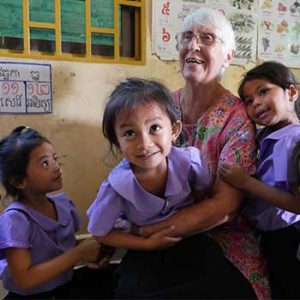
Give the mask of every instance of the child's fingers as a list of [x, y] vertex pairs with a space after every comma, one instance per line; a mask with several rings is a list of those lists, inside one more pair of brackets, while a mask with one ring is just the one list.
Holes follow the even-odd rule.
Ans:
[[219, 164], [219, 168], [223, 168], [224, 169], [228, 168], [230, 164], [225, 162], [220, 162]]
[[224, 179], [226, 172], [226, 170], [224, 168], [220, 167], [218, 171], [219, 177], [222, 179]]
[[98, 260], [97, 266], [98, 264], [98, 268], [104, 268], [109, 264], [110, 258], [111, 257], [106, 257], [102, 258], [99, 262]]
[[225, 170], [229, 170], [233, 168], [239, 168], [240, 166], [240, 164], [234, 163], [233, 162], [229, 163], [224, 162], [220, 162], [219, 167], [219, 169]]
[[99, 269], [99, 267], [97, 263], [87, 263], [85, 264], [88, 268], [93, 269]]
[[182, 237], [166, 237], [167, 240], [173, 244], [175, 244], [181, 241], [182, 239]]
[[183, 239], [180, 237], [165, 237], [160, 241], [159, 245], [159, 249], [160, 248], [162, 249], [171, 247], [175, 245]]

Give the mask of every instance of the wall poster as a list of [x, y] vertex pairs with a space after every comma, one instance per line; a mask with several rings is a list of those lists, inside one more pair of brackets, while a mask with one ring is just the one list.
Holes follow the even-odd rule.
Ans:
[[52, 88], [51, 69], [51, 65], [47, 64], [25, 63], [4, 62], [0, 62], [0, 113], [23, 114], [37, 114], [52, 113]]
[[239, 65], [243, 65], [248, 62], [256, 62], [257, 58], [264, 60], [278, 60], [290, 67], [300, 67], [300, 0], [191, 0], [153, 0], [152, 45], [152, 52], [158, 56], [162, 60], [178, 60], [178, 52], [176, 49], [176, 35], [180, 30], [182, 22], [185, 17], [191, 10], [203, 7], [211, 7], [217, 9], [222, 10], [231, 23], [234, 29], [236, 37], [236, 51], [233, 64]]

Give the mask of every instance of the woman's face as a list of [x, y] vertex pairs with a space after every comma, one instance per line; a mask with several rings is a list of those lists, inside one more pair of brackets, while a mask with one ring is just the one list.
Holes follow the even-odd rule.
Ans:
[[182, 33], [181, 38], [182, 43], [179, 43], [179, 54], [181, 70], [184, 78], [188, 81], [195, 83], [202, 83], [204, 84], [218, 79], [223, 67], [227, 67], [232, 59], [233, 51], [229, 53], [225, 53], [222, 46], [223, 41], [218, 36], [215, 29], [213, 27], [205, 26], [194, 26]]

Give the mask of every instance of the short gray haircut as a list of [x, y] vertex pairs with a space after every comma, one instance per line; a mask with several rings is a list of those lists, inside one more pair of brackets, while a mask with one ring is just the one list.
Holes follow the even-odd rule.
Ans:
[[216, 29], [216, 33], [223, 41], [222, 45], [225, 52], [231, 51], [236, 49], [235, 42], [235, 35], [231, 24], [229, 20], [225, 16], [223, 12], [209, 8], [200, 8], [189, 13], [185, 18], [182, 25], [182, 32], [188, 31], [195, 26], [211, 26]]

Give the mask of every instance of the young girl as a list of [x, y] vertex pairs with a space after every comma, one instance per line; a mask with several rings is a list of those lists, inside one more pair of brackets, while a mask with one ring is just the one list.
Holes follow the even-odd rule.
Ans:
[[80, 218], [71, 200], [65, 194], [47, 195], [62, 188], [62, 170], [56, 153], [51, 143], [35, 130], [28, 127], [20, 126], [0, 141], [0, 179], [8, 195], [16, 199], [4, 211], [0, 216], [0, 277], [3, 282], [4, 288], [9, 291], [7, 299], [26, 298], [35, 299], [48, 298], [76, 298], [88, 295], [72, 294], [72, 285], [73, 265], [80, 261], [95, 262], [99, 252], [99, 243], [93, 239], [87, 240], [76, 246], [74, 233], [79, 230]]
[[245, 208], [245, 213], [262, 232], [262, 243], [268, 259], [272, 292], [272, 298], [300, 298], [300, 261], [296, 258], [300, 240], [300, 202], [298, 174], [299, 170], [299, 159], [297, 164], [293, 163], [294, 154], [299, 158], [299, 146], [295, 147], [300, 141], [300, 125], [294, 108], [299, 95], [295, 78], [291, 71], [282, 64], [275, 62], [266, 62], [251, 70], [246, 74], [239, 88], [239, 94], [245, 103], [249, 117], [259, 125], [265, 126], [258, 131], [259, 155], [256, 178], [250, 176], [238, 165], [223, 163], [219, 170], [219, 174], [221, 179], [243, 190], [252, 195]]
[[[194, 295], [205, 297], [205, 288], [208, 282], [216, 282], [216, 297], [227, 296], [234, 298], [239, 292], [235, 281], [227, 282], [226, 270], [231, 269], [221, 250], [220, 246], [205, 234], [196, 235], [182, 240], [178, 237], [172, 236], [173, 227], [166, 228], [145, 239], [141, 230], [138, 236], [115, 229], [114, 225], [120, 215], [125, 215], [130, 221], [139, 226], [143, 226], [164, 220], [174, 214], [181, 208], [193, 202], [193, 193], [199, 192], [206, 193], [205, 189], [209, 186], [210, 177], [198, 149], [193, 147], [177, 148], [171, 145], [181, 132], [181, 123], [176, 117], [169, 91], [158, 82], [134, 78], [130, 78], [117, 86], [109, 98], [105, 108], [102, 126], [104, 136], [109, 140], [111, 148], [116, 147], [125, 157], [103, 183], [94, 202], [88, 210], [89, 222], [88, 229], [99, 241], [111, 246], [128, 248], [134, 250], [127, 253], [118, 270], [118, 283], [115, 297], [120, 298], [150, 297], [157, 298], [155, 292], [162, 287], [168, 290], [179, 284], [189, 284], [198, 280], [197, 291], [185, 289]], [[191, 296], [175, 294], [177, 298]], [[135, 251], [137, 250], [156, 250], [154, 251]], [[209, 265], [212, 260], [216, 266]], [[202, 253], [203, 261], [198, 257]]]

